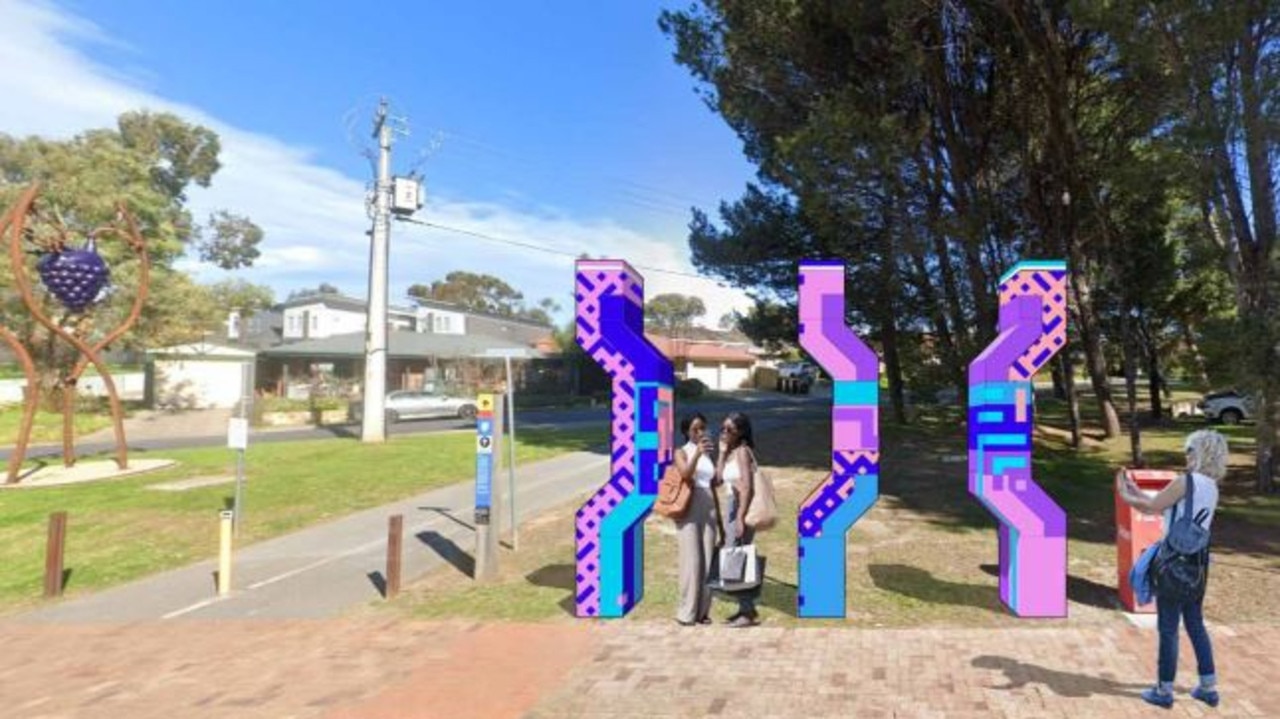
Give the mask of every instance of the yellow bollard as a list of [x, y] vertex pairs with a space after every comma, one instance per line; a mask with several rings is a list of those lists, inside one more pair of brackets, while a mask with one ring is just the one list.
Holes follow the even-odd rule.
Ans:
[[231, 588], [232, 554], [232, 542], [234, 513], [230, 511], [221, 511], [220, 516], [221, 521], [220, 542], [220, 554], [218, 578], [218, 595], [223, 596], [229, 595]]

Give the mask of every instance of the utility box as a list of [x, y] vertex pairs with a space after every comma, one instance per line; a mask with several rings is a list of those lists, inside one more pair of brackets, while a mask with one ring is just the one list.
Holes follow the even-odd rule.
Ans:
[[[1130, 571], [1145, 550], [1163, 537], [1162, 515], [1146, 515], [1130, 507], [1119, 495], [1118, 490], [1115, 499], [1116, 513], [1118, 586], [1121, 603], [1130, 613], [1154, 613], [1155, 607], [1154, 602], [1139, 605], [1129, 578]], [[1178, 471], [1160, 470], [1131, 469], [1125, 471], [1143, 493], [1153, 497], [1181, 475]]]
[[411, 215], [423, 207], [423, 194], [421, 182], [415, 178], [397, 177], [393, 179], [392, 187], [391, 212], [398, 215]]

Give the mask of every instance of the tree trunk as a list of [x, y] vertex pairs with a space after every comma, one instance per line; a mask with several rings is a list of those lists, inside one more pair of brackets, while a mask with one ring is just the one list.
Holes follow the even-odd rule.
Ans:
[[1136, 358], [1134, 330], [1134, 322], [1127, 312], [1122, 318], [1123, 352], [1124, 371], [1129, 414], [1129, 429], [1131, 449], [1132, 466], [1136, 468], [1145, 467], [1144, 462], [1141, 441], [1141, 431], [1137, 412], [1136, 367]]
[[[1062, 367], [1062, 361], [1052, 363], [1051, 370], [1051, 374], [1053, 385], [1053, 395], [1055, 399], [1062, 401], [1067, 400], [1067, 389]], [[1063, 353], [1060, 353], [1059, 358], [1060, 360]]]
[[1089, 281], [1086, 276], [1087, 266], [1082, 257], [1082, 253], [1076, 243], [1071, 243], [1072, 267], [1070, 274], [1070, 290], [1075, 298], [1080, 338], [1085, 351], [1087, 368], [1102, 418], [1104, 435], [1109, 439], [1116, 437], [1121, 433], [1119, 416], [1114, 404], [1109, 384], [1105, 357], [1102, 349], [1099, 323], [1093, 305]]
[[1167, 387], [1160, 369], [1159, 351], [1155, 341], [1154, 334], [1148, 324], [1145, 315], [1138, 320], [1137, 325], [1142, 346], [1140, 356], [1146, 360], [1148, 376], [1152, 419], [1159, 421], [1163, 416], [1162, 394], [1167, 395]]
[[1075, 384], [1073, 366], [1070, 358], [1071, 354], [1071, 345], [1069, 342], [1058, 355], [1058, 364], [1060, 365], [1068, 403], [1071, 438], [1073, 449], [1079, 450], [1082, 443], [1079, 399]]
[[1200, 387], [1209, 388], [1209, 378], [1207, 372], [1207, 364], [1194, 333], [1194, 330], [1190, 323], [1182, 323], [1183, 341], [1192, 356], [1193, 364], [1193, 370], [1196, 374], [1196, 378]]

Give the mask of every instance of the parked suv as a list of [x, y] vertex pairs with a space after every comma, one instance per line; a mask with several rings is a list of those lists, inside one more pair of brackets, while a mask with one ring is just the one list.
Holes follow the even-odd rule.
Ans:
[[[459, 418], [467, 420], [474, 419], [477, 413], [477, 408], [473, 400], [429, 391], [401, 390], [388, 393], [385, 403], [386, 419], [388, 423], [394, 423], [401, 420], [435, 418]], [[363, 404], [358, 402], [352, 405], [351, 413], [356, 422], [362, 419]]]
[[1228, 425], [1234, 425], [1253, 416], [1253, 403], [1251, 398], [1233, 389], [1225, 391], [1213, 392], [1205, 394], [1197, 406], [1208, 420], [1221, 422]]

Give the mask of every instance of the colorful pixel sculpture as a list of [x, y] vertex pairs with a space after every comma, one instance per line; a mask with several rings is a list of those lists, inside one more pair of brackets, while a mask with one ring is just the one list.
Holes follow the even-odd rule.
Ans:
[[1021, 262], [1000, 279], [1000, 334], [969, 366], [969, 490], [998, 520], [1000, 600], [1018, 617], [1066, 617], [1066, 600], [1067, 554], [1065, 513], [1031, 478], [1032, 431], [1034, 426], [1032, 377], [1066, 344], [1066, 262], [1058, 261]]
[[878, 391], [879, 363], [876, 354], [849, 329], [845, 322], [845, 268], [842, 262], [804, 261], [799, 268], [799, 338], [802, 347], [832, 376], [834, 383], [832, 418], [832, 474], [802, 501], [797, 522], [799, 571], [798, 612], [800, 617], [844, 617], [846, 604], [846, 532], [876, 502], [879, 492], [879, 434]]
[[580, 617], [624, 617], [643, 597], [643, 521], [651, 509], [661, 475], [673, 457], [673, 370], [670, 361], [646, 339], [643, 333], [643, 278], [623, 260], [580, 260], [576, 264], [577, 343], [612, 377], [611, 466], [610, 480], [578, 510], [576, 517], [576, 614]]

